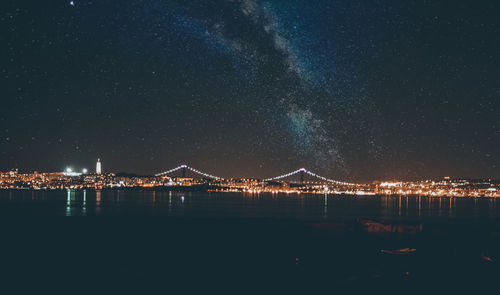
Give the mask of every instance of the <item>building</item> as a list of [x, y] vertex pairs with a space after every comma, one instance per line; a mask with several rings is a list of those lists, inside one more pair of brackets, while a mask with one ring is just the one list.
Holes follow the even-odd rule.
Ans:
[[96, 174], [100, 175], [101, 173], [102, 175], [102, 166], [99, 158], [96, 165]]

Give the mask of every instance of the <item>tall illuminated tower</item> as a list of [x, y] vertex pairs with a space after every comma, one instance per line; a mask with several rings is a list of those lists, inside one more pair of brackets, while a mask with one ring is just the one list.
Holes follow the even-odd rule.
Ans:
[[101, 163], [99, 158], [96, 165], [96, 174], [100, 175], [102, 172], [102, 168]]

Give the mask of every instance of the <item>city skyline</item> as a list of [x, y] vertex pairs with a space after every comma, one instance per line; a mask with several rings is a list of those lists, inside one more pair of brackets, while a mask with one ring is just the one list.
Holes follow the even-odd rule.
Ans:
[[252, 179], [264, 181], [272, 181], [290, 177], [297, 174], [302, 174], [301, 179], [306, 175], [313, 178], [320, 182], [341, 184], [345, 185], [364, 184], [374, 182], [383, 182], [385, 181], [396, 182], [429, 181], [434, 180], [486, 180], [496, 182], [500, 180], [490, 177], [466, 177], [462, 176], [454, 177], [447, 175], [439, 177], [430, 177], [418, 179], [400, 179], [396, 178], [376, 179], [369, 181], [350, 182], [346, 179], [332, 179], [315, 173], [303, 167], [294, 170], [290, 172], [274, 176], [270, 176], [260, 177], [248, 175], [242, 176], [230, 176], [232, 175], [220, 176], [221, 174], [215, 173], [216, 175], [203, 172], [187, 164], [182, 164], [170, 169], [148, 174], [139, 174], [133, 171], [111, 171], [113, 170], [104, 171], [101, 159], [97, 158], [94, 172], [88, 169], [69, 165], [59, 171], [33, 170], [19, 171], [19, 169], [10, 169], [0, 172], [5, 174], [12, 173], [28, 174], [37, 173], [43, 174], [52, 173], [60, 173], [72, 177], [76, 176], [110, 174], [128, 175], [131, 177], [153, 177], [166, 176], [175, 177], [170, 174], [177, 171], [182, 171], [181, 175], [176, 177], [185, 177], [186, 171], [193, 173], [204, 178], [210, 178], [215, 180], [234, 179]]
[[101, 163], [99, 158], [94, 174], [85, 169], [80, 173], [68, 167], [63, 173], [19, 173], [18, 171], [0, 172], [0, 189], [68, 190], [105, 189], [152, 189], [162, 191], [196, 191], [226, 193], [245, 193], [256, 194], [265, 193], [308, 194], [372, 196], [415, 196], [438, 197], [486, 197], [495, 198], [500, 197], [500, 181], [488, 179], [453, 179], [448, 177], [438, 180], [412, 181], [380, 181], [369, 183], [352, 183], [319, 175], [305, 168], [301, 168], [284, 174], [264, 179], [252, 178], [226, 178], [201, 171], [197, 169], [184, 164], [154, 175], [144, 176], [122, 173], [103, 173], [101, 169]]

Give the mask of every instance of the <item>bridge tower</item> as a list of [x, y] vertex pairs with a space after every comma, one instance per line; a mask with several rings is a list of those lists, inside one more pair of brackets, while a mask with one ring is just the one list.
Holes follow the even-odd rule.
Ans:
[[182, 167], [182, 178], [186, 178], [186, 167]]
[[305, 169], [303, 168], [301, 168], [300, 171], [300, 176], [299, 181], [301, 185], [303, 184], [304, 180], [304, 173]]

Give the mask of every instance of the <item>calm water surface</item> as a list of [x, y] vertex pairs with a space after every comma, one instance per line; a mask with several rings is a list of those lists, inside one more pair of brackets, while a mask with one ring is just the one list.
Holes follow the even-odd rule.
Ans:
[[198, 192], [189, 192], [185, 193], [162, 191], [106, 190], [99, 191], [87, 190], [50, 191], [5, 190], [0, 192], [0, 211], [2, 215], [37, 216], [166, 216], [187, 217], [264, 218], [308, 220], [331, 220], [347, 218], [371, 218], [412, 220], [429, 219], [497, 219], [500, 215], [500, 209], [496, 199], [486, 198], [418, 197], [383, 196], [357, 196], [302, 194], [261, 194]]
[[[359, 288], [366, 294], [385, 293], [388, 289], [413, 290], [417, 285], [423, 288], [421, 294], [427, 294], [430, 286], [441, 286], [447, 295], [451, 289], [462, 290], [461, 281], [473, 287], [476, 293], [487, 293], [475, 288], [495, 288], [500, 269], [500, 211], [496, 199], [474, 198], [321, 195], [218, 193], [118, 190], [38, 191], [22, 190], [0, 191], [0, 216], [5, 217], [0, 252], [5, 254], [0, 269], [0, 282], [10, 284], [14, 289], [34, 287], [32, 294], [40, 292], [40, 286], [47, 285], [49, 290], [65, 281], [69, 290], [88, 286], [92, 294], [104, 286], [114, 295], [118, 289], [130, 292], [130, 286], [137, 286], [136, 294], [144, 294], [147, 287], [157, 294], [176, 288], [186, 289], [200, 287], [205, 291], [209, 285], [216, 291], [225, 286], [235, 293], [252, 286], [259, 295], [271, 285], [275, 294], [287, 294], [302, 288], [302, 294], [327, 294], [345, 285], [350, 290]], [[367, 231], [358, 218], [366, 218], [413, 226], [414, 221], [422, 224], [418, 233], [377, 233]], [[416, 249], [411, 255], [384, 254], [381, 250], [394, 250], [404, 248]], [[113, 218], [65, 218], [65, 216], [100, 216]], [[58, 215], [62, 218], [44, 218]]]

